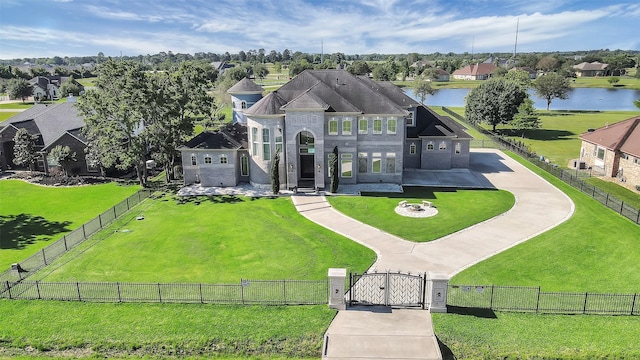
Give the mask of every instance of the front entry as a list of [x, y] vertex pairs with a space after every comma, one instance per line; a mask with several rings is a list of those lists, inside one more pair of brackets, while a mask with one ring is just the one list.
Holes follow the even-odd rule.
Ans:
[[307, 131], [301, 131], [298, 136], [298, 152], [299, 156], [298, 169], [298, 186], [302, 188], [315, 188], [315, 144], [313, 135]]
[[415, 275], [403, 273], [393, 273], [389, 272], [379, 273], [373, 273], [360, 274], [354, 273], [350, 274], [350, 280], [348, 296], [348, 305], [375, 305], [409, 307], [420, 307], [424, 309], [429, 307], [426, 301], [426, 274], [420, 274]]

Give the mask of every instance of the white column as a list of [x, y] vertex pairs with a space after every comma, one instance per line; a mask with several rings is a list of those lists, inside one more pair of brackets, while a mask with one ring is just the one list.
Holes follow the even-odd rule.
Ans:
[[342, 268], [330, 268], [328, 271], [328, 275], [330, 284], [329, 307], [333, 309], [342, 310], [346, 310], [346, 305], [344, 296], [345, 294], [345, 289], [346, 269]]
[[426, 295], [430, 297], [430, 304], [429, 308], [431, 312], [436, 313], [446, 313], [447, 311], [446, 305], [447, 299], [447, 293], [449, 277], [446, 273], [438, 272], [429, 272], [429, 293]]

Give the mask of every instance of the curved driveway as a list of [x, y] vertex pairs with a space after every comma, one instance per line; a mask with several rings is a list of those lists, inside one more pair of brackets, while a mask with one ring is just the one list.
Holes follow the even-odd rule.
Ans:
[[476, 263], [516, 245], [552, 228], [568, 219], [573, 214], [574, 205], [568, 196], [543, 179], [500, 151], [492, 149], [484, 149], [472, 151], [470, 168], [475, 175], [489, 181], [495, 188], [507, 190], [515, 196], [515, 205], [508, 212], [442, 238], [426, 243], [416, 243], [396, 237], [346, 216], [331, 207], [324, 197], [312, 196], [293, 196], [294, 205], [301, 214], [312, 221], [347, 237], [372, 249], [377, 253], [378, 257], [372, 268], [382, 271], [387, 270], [420, 273], [428, 271], [444, 272], [451, 276]]

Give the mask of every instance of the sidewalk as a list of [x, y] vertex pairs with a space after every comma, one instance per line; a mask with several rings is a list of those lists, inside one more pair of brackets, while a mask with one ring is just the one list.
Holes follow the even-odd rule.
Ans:
[[[451, 276], [489, 257], [516, 245], [550, 229], [565, 221], [573, 214], [574, 204], [566, 195], [546, 181], [500, 151], [491, 149], [484, 149], [472, 152], [470, 170], [480, 178], [488, 180], [495, 188], [507, 190], [515, 196], [516, 200], [514, 207], [506, 213], [434, 241], [426, 243], [416, 243], [404, 240], [350, 218], [333, 209], [323, 196], [292, 196], [293, 202], [300, 213], [308, 219], [374, 250], [378, 257], [372, 268], [381, 271], [390, 270], [416, 273], [430, 271], [445, 272]], [[404, 311], [393, 309], [392, 316], [398, 314], [397, 321], [391, 321], [380, 330], [388, 337], [381, 335], [372, 338], [367, 336], [380, 320], [379, 313], [365, 312], [359, 318], [359, 327], [351, 329], [351, 336], [361, 334], [360, 341], [348, 342], [349, 349], [335, 349], [342, 342], [335, 340], [329, 343], [327, 354], [342, 354], [360, 351], [364, 353], [373, 346], [394, 336], [399, 329], [405, 329]], [[376, 354], [375, 358], [392, 359], [429, 359], [426, 352], [409, 356], [400, 356], [407, 348], [402, 346], [390, 346], [383, 352]], [[346, 311], [340, 311], [327, 332], [335, 337], [334, 331], [343, 327], [352, 320]], [[414, 330], [423, 335], [425, 326], [431, 328], [431, 321]], [[340, 357], [327, 356], [327, 358], [355, 358], [360, 356]]]

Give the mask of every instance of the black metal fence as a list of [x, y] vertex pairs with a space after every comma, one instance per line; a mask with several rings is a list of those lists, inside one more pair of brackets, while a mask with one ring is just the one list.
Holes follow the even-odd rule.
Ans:
[[472, 147], [484, 147], [506, 149], [516, 153], [542, 169], [550, 173], [573, 187], [590, 196], [612, 210], [629, 219], [640, 226], [640, 210], [625, 203], [621, 200], [601, 189], [584, 181], [579, 175], [579, 171], [574, 170], [570, 171], [559, 168], [558, 166], [547, 162], [530, 149], [525, 146], [522, 142], [512, 140], [489, 131], [473, 124], [467, 123], [464, 117], [443, 106], [443, 111], [461, 121], [462, 121], [491, 138], [491, 140], [474, 140], [471, 144]]
[[500, 311], [569, 314], [597, 314], [620, 315], [640, 315], [640, 294], [613, 294], [589, 293], [543, 292], [540, 287], [487, 286], [481, 285], [448, 285], [447, 306], [488, 309]]
[[142, 189], [91, 220], [52, 243], [18, 264], [20, 271], [13, 271], [10, 269], [0, 274], [0, 282], [10, 282], [26, 278], [40, 269], [46, 266], [57, 259], [71, 249], [77, 246], [127, 212], [133, 207], [152, 194], [152, 190], [146, 189]]
[[185, 303], [247, 304], [281, 305], [305, 305], [324, 304], [328, 302], [329, 290], [328, 280], [243, 280], [238, 284], [206, 284], [146, 283], [72, 282], [47, 282], [23, 280], [19, 282], [12, 282], [6, 281], [0, 285], [0, 298], [30, 300], [52, 300], [98, 302]]

